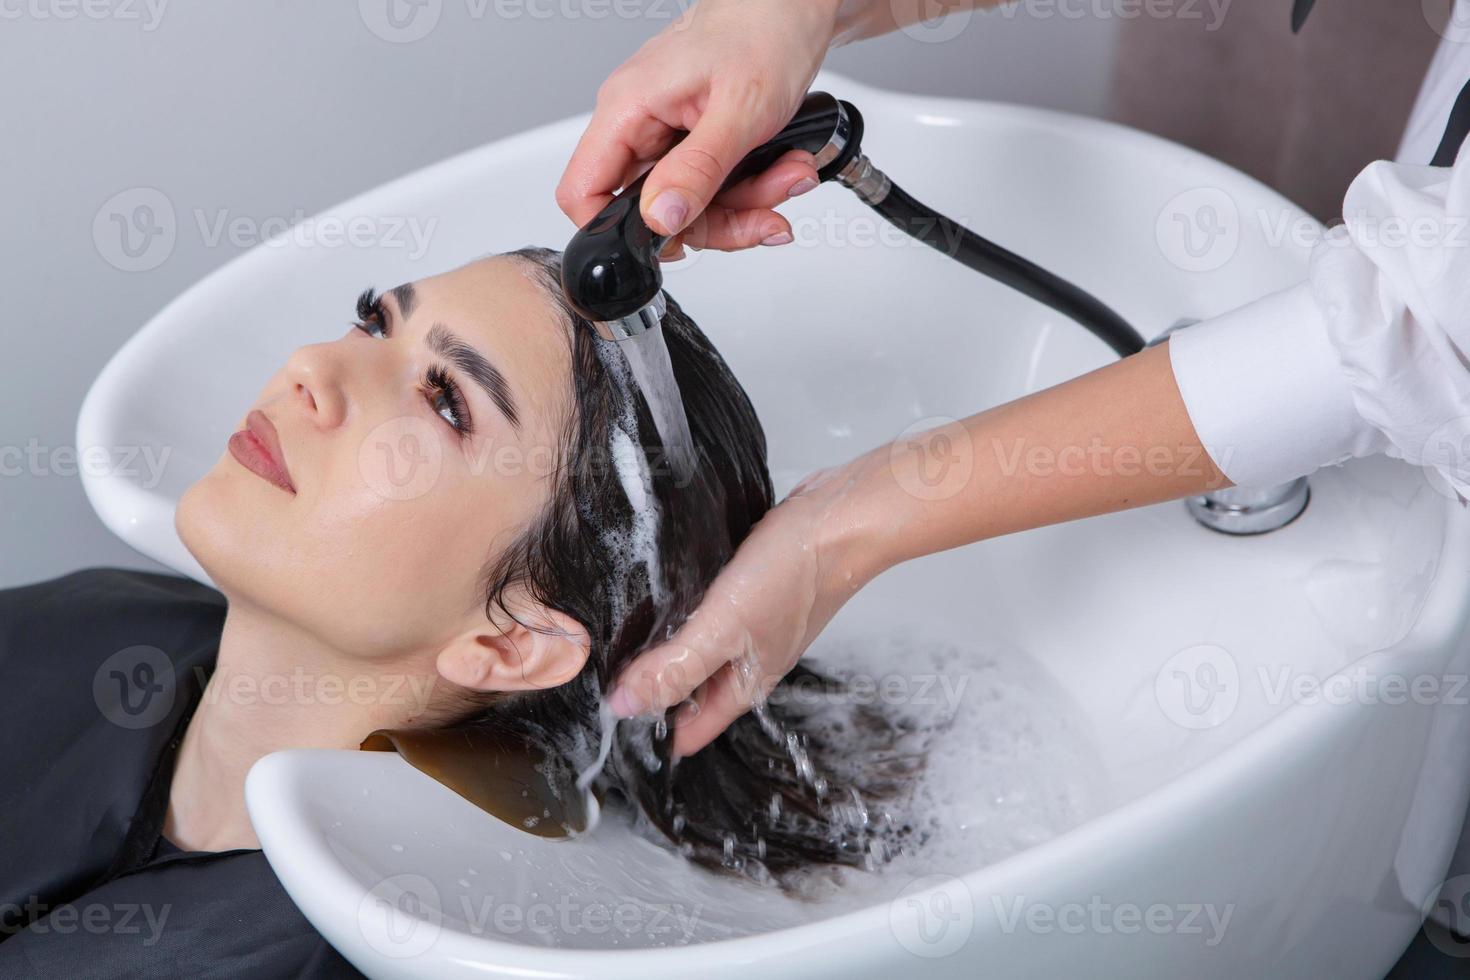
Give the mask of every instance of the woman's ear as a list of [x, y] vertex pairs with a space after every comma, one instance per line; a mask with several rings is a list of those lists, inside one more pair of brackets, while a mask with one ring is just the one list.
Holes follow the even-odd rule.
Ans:
[[586, 629], [575, 619], [556, 610], [539, 607], [514, 618], [507, 616], [503, 625], [484, 620], [459, 635], [439, 653], [436, 662], [438, 673], [452, 684], [477, 691], [516, 691], [549, 689], [568, 682], [582, 670], [590, 651], [590, 642]]

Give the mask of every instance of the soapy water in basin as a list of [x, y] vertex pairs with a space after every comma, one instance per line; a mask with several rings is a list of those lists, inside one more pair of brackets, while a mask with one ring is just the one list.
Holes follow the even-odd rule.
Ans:
[[447, 929], [528, 945], [591, 948], [675, 947], [785, 928], [889, 901], [917, 876], [963, 874], [1039, 844], [1081, 823], [1106, 804], [1097, 758], [1065, 696], [1050, 677], [1025, 655], [1009, 648], [971, 650], [905, 633], [886, 640], [868, 634], [823, 636], [809, 655], [834, 675], [856, 682], [853, 692], [933, 733], [928, 763], [911, 799], [889, 810], [927, 831], [925, 843], [900, 853], [875, 873], [852, 869], [816, 871], [799, 884], [801, 898], [770, 885], [701, 868], [634, 829], [625, 813], [605, 813], [594, 834], [554, 842], [484, 823], [454, 826], [451, 833], [405, 834], [419, 848], [467, 856], [454, 887], [434, 886], [411, 872], [422, 865], [410, 852], [374, 856], [372, 873], [347, 847], [336, 847], [340, 856], [379, 880], [386, 865], [404, 869], [398, 878], [417, 882], [409, 896], [376, 896]]

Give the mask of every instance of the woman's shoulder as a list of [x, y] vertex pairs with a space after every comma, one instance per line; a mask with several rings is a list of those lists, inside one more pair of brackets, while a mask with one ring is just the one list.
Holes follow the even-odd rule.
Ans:
[[14, 665], [16, 658], [51, 660], [54, 668], [58, 654], [89, 649], [112, 651], [135, 644], [150, 644], [167, 648], [189, 647], [218, 636], [227, 606], [223, 595], [209, 586], [181, 576], [113, 567], [97, 567], [79, 570], [47, 580], [0, 590], [0, 664]]
[[215, 976], [288, 977], [333, 980], [363, 976], [327, 943], [292, 902], [261, 851], [180, 854], [110, 880], [62, 903], [37, 902], [41, 917], [27, 928], [12, 928], [10, 937], [0, 944], [0, 977], [29, 976], [34, 963], [47, 964], [46, 976], [71, 977], [94, 976], [167, 977]]
[[119, 600], [157, 602], [197, 602], [224, 606], [224, 598], [218, 591], [209, 586], [183, 576], [117, 567], [92, 567], [74, 571], [35, 583], [0, 590], [0, 603], [27, 603], [74, 599], [87, 599], [93, 601], [112, 601]]
[[6, 626], [8, 617], [44, 614], [87, 616], [111, 610], [135, 610], [140, 612], [160, 609], [195, 610], [204, 613], [224, 610], [226, 604], [223, 595], [209, 586], [182, 576], [115, 567], [92, 567], [78, 570], [39, 582], [0, 590], [0, 628]]

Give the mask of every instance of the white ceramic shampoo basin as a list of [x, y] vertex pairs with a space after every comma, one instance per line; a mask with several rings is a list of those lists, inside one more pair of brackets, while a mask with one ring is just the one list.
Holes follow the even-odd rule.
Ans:
[[[246, 787], [252, 818], [273, 867], [307, 917], [370, 977], [896, 977], [1381, 977], [1408, 941], [1440, 884], [1470, 791], [1466, 703], [1466, 513], [1409, 467], [1380, 459], [1317, 474], [1306, 514], [1281, 532], [1236, 539], [1199, 528], [1178, 503], [1022, 534], [913, 563], [885, 575], [842, 612], [816, 653], [839, 667], [878, 643], [898, 677], [968, 683], [961, 705], [970, 730], [947, 747], [964, 758], [948, 770], [964, 833], [928, 866], [922, 857], [819, 908], [749, 895], [714, 875], [690, 877], [675, 857], [611, 829], [579, 842], [547, 843], [500, 824], [388, 753], [285, 752], [258, 763]], [[778, 491], [809, 471], [889, 440], [919, 421], [960, 417], [1108, 362], [1109, 351], [1075, 326], [919, 245], [898, 240], [849, 191], [829, 184], [789, 205], [799, 245], [732, 255], [707, 252], [667, 271], [666, 285], [714, 340], [752, 396], [769, 438]], [[828, 74], [817, 85], [855, 103], [866, 117], [868, 155], [916, 197], [1097, 293], [1151, 337], [1182, 318], [1210, 317], [1303, 277], [1307, 252], [1280, 228], [1311, 221], [1262, 185], [1193, 152], [1116, 126], [1042, 111], [880, 92]], [[172, 445], [172, 465], [158, 486], [83, 475], [96, 511], [127, 542], [182, 572], [204, 578], [171, 528], [178, 494], [217, 459], [241, 410], [295, 346], [336, 336], [357, 292], [435, 273], [492, 250], [565, 243], [572, 230], [554, 206], [552, 188], [584, 122], [575, 118], [456, 157], [331, 209], [334, 216], [415, 216], [434, 225], [424, 256], [393, 247], [262, 245], [196, 285], [139, 332], [101, 374], [82, 409], [78, 445]], [[270, 292], [276, 316], [257, 318], [252, 298]]]

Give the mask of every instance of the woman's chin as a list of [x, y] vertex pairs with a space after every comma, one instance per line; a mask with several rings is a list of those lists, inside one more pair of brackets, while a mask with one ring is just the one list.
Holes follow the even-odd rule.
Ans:
[[[222, 462], [189, 487], [180, 498], [174, 514], [175, 529], [185, 547], [221, 590], [229, 593], [225, 583], [233, 582], [240, 576], [242, 564], [258, 565], [266, 555], [271, 529], [261, 526], [271, 503], [265, 491], [281, 496], [281, 492], [241, 467], [234, 467], [238, 472], [229, 472], [230, 460]], [[257, 489], [248, 480], [260, 485]]]

